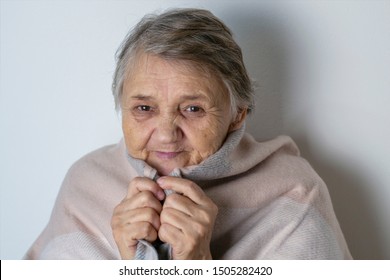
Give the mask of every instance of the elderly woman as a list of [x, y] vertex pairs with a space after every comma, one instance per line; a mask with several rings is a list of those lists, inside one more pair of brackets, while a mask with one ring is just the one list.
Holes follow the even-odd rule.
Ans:
[[83, 157], [71, 167], [65, 179], [48, 225], [28, 252], [25, 258], [36, 259], [336, 259], [351, 258], [348, 249], [333, 210], [326, 186], [305, 160], [300, 157], [297, 147], [289, 137], [284, 136], [265, 142], [258, 142], [245, 132], [245, 118], [253, 107], [252, 86], [243, 63], [240, 47], [235, 42], [229, 29], [209, 11], [193, 9], [180, 9], [153, 16], [146, 16], [125, 39], [119, 51], [116, 71], [114, 76], [113, 91], [117, 108], [121, 113], [124, 139], [115, 145], [104, 147]]

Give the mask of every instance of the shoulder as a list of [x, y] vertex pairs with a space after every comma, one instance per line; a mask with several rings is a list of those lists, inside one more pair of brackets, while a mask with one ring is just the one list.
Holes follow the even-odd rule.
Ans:
[[300, 156], [300, 152], [297, 146], [293, 140], [288, 136], [282, 135], [269, 140], [259, 141], [253, 138], [253, 136], [247, 133], [245, 133], [230, 157], [232, 161], [242, 162], [245, 161], [245, 165], [249, 168], [254, 166], [276, 156], [283, 156], [298, 157]]
[[28, 258], [99, 258], [103, 256], [107, 258], [115, 256], [111, 230], [109, 226], [113, 209], [123, 198], [127, 191], [127, 186], [133, 173], [130, 166], [127, 162], [126, 151], [122, 140], [118, 144], [108, 145], [91, 152], [77, 160], [69, 169], [64, 179], [55, 203], [48, 225], [27, 255]]
[[299, 156], [300, 154], [299, 148], [291, 137], [287, 135], [280, 135], [270, 139], [260, 140], [256, 140], [250, 133], [245, 133], [241, 139], [240, 146], [242, 149], [255, 150], [254, 152], [257, 153], [261, 152], [264, 156], [279, 153], [291, 154], [292, 155]]
[[290, 136], [278, 136], [277, 138], [262, 142], [256, 142], [255, 146], [265, 154], [264, 160], [253, 168], [253, 175], [258, 181], [257, 187], [265, 193], [269, 194], [269, 201], [281, 198], [286, 198], [296, 202], [304, 208], [308, 206], [316, 208], [323, 216], [328, 217], [333, 214], [333, 208], [330, 195], [326, 184], [318, 173], [306, 159], [302, 157], [296, 144]]
[[108, 164], [114, 160], [118, 160], [121, 157], [125, 155], [125, 150], [123, 140], [121, 140], [117, 143], [108, 145], [101, 147], [86, 154], [76, 161], [70, 168], [79, 168], [85, 166], [98, 166], [102, 164]]
[[61, 191], [68, 194], [84, 192], [88, 194], [102, 192], [106, 192], [109, 187], [113, 192], [115, 188], [124, 189], [134, 175], [134, 171], [127, 160], [127, 153], [122, 139], [119, 143], [105, 146], [91, 152], [82, 157], [78, 160], [69, 168], [62, 185]]
[[306, 200], [308, 196], [312, 199], [317, 196], [327, 196], [327, 187], [322, 179], [307, 160], [301, 156], [298, 147], [291, 137], [283, 135], [264, 141], [256, 141], [250, 134], [245, 134], [241, 141], [236, 154], [236, 162], [235, 166], [243, 166], [247, 165], [247, 171], [240, 174], [245, 174], [245, 176], [241, 176], [242, 180], [250, 182], [249, 186], [254, 189], [261, 190], [263, 194], [268, 194], [270, 199], [282, 196], [288, 196], [293, 197], [299, 200]]
[[269, 140], [263, 141], [257, 141], [253, 139], [249, 134], [246, 138], [254, 143], [250, 145], [252, 145], [259, 153], [263, 155], [263, 164], [266, 165], [268, 164], [274, 168], [279, 169], [281, 172], [283, 169], [283, 175], [288, 176], [288, 178], [297, 177], [301, 178], [312, 177], [318, 181], [319, 177], [310, 164], [306, 159], [302, 157], [299, 149], [297, 145], [293, 139], [289, 136], [285, 135], [281, 135]]
[[278, 178], [293, 179], [293, 177], [300, 178], [311, 178], [317, 180], [318, 176], [309, 163], [305, 159], [301, 157], [300, 151], [298, 147], [291, 137], [284, 135], [278, 136], [273, 139], [258, 141], [249, 134], [245, 133], [231, 157], [234, 168], [238, 174], [243, 172], [250, 171], [266, 176]]
[[120, 140], [118, 143], [104, 146], [100, 148], [90, 152], [85, 155], [78, 160], [69, 168], [68, 175], [88, 174], [99, 173], [116, 173], [121, 170], [129, 167], [126, 156], [126, 151], [125, 146], [123, 140]]
[[[266, 227], [270, 225], [269, 229], [274, 233], [278, 231], [288, 233], [287, 235], [279, 234], [282, 238], [280, 242], [285, 244], [279, 248], [286, 248], [286, 251], [275, 251], [275, 255], [268, 257], [285, 258], [334, 258], [349, 257], [349, 253], [334, 212], [330, 196], [326, 184], [306, 159], [302, 157], [297, 146], [290, 136], [281, 136], [265, 141], [256, 141], [251, 135], [245, 134], [240, 144], [240, 156], [236, 158], [242, 165], [252, 161], [252, 168], [238, 177], [240, 189], [231, 205], [238, 207], [252, 207], [261, 217], [260, 225]], [[237, 185], [237, 180], [230, 185]], [[269, 236], [275, 241], [274, 235]], [[310, 250], [304, 248], [315, 248]]]

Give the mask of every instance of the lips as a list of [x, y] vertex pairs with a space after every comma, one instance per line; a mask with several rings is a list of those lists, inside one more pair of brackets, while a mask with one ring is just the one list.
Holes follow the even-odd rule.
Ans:
[[156, 151], [155, 153], [157, 157], [163, 160], [167, 160], [172, 159], [178, 156], [181, 152], [168, 152]]

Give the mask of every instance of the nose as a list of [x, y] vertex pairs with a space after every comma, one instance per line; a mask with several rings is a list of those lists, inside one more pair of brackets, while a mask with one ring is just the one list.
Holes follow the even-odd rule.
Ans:
[[170, 144], [175, 143], [181, 140], [182, 136], [182, 132], [178, 124], [177, 125], [177, 120], [175, 116], [169, 115], [171, 116], [162, 116], [157, 125], [155, 132], [155, 136], [159, 142], [159, 143], [164, 144]]

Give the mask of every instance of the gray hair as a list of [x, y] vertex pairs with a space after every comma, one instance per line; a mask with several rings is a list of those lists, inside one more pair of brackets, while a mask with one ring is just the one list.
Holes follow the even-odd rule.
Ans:
[[229, 93], [233, 114], [246, 109], [250, 112], [254, 108], [253, 87], [247, 72], [243, 60], [241, 49], [234, 40], [230, 29], [209, 11], [198, 9], [174, 9], [158, 15], [146, 15], [124, 39], [116, 54], [117, 64], [113, 79], [112, 89], [115, 100], [115, 107], [119, 112], [124, 80], [128, 74], [130, 66], [141, 52], [157, 55], [163, 59], [188, 62], [190, 66], [205, 70], [209, 73], [215, 73], [224, 83]]

